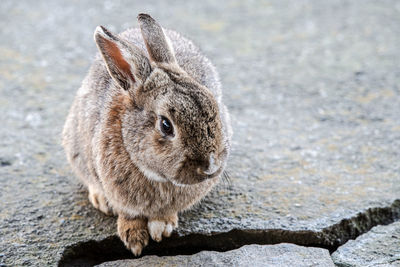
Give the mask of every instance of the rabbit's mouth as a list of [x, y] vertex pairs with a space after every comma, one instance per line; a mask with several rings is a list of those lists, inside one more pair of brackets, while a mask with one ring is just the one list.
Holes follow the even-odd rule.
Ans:
[[[204, 176], [204, 175], [199, 178], [200, 177], [196, 177], [196, 179], [193, 179], [193, 176], [189, 176], [191, 177], [187, 179], [182, 179], [182, 177], [179, 178], [181, 179], [170, 179], [166, 178], [166, 180], [172, 183], [173, 185], [181, 187], [193, 185], [203, 182], [207, 180], [215, 178], [219, 176], [222, 172], [223, 168], [221, 168], [214, 173], [213, 174]], [[184, 183], [179, 181], [183, 181], [181, 180], [185, 181]]]
[[212, 170], [213, 171], [208, 174], [207, 174], [203, 171], [197, 167], [193, 166], [192, 168], [188, 168], [188, 167], [191, 163], [189, 160], [179, 171], [177, 176], [172, 179], [167, 179], [175, 185], [193, 185], [212, 179], [214, 179], [220, 176], [223, 170], [223, 165], [218, 166], [217, 168]]
[[228, 155], [227, 147], [224, 147], [221, 152], [217, 153], [210, 153], [208, 159], [204, 160], [204, 157], [199, 159], [197, 158], [191, 158], [187, 156], [183, 162], [181, 162], [179, 169], [176, 176], [172, 179], [167, 179], [171, 182], [175, 184], [192, 185], [200, 183], [206, 181], [210, 179], [215, 179], [222, 175], [222, 171], [223, 172], [226, 165], [226, 159]]
[[146, 178], [152, 181], [161, 182], [171, 182], [173, 185], [178, 186], [186, 186], [189, 184], [180, 183], [174, 179], [172, 179], [168, 178], [161, 174], [143, 166], [138, 164], [139, 169]]
[[169, 182], [176, 186], [186, 186], [198, 184], [208, 180], [218, 178], [224, 170], [227, 153], [225, 148], [220, 152], [215, 155], [211, 154], [207, 162], [187, 157], [176, 166], [176, 172], [174, 173], [172, 169], [165, 170], [167, 173], [154, 166], [148, 166], [147, 162], [136, 162], [136, 165], [145, 178], [151, 181], [164, 183]]

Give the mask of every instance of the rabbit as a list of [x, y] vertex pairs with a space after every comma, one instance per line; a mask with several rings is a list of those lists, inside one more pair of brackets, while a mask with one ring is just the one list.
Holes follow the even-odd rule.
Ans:
[[87, 189], [89, 200], [93, 206], [108, 215], [117, 215], [117, 231], [121, 241], [138, 257], [149, 241], [149, 237], [158, 242], [164, 237], [169, 237], [178, 224], [178, 213], [188, 209], [201, 200], [217, 183], [226, 166], [230, 148], [232, 132], [228, 110], [222, 102], [221, 85], [215, 68], [193, 43], [176, 32], [162, 28], [149, 14], [138, 14], [139, 28], [129, 29], [116, 36], [101, 25], [94, 32], [95, 42], [99, 51], [86, 77], [78, 90], [64, 125], [62, 141], [68, 161], [76, 175]]

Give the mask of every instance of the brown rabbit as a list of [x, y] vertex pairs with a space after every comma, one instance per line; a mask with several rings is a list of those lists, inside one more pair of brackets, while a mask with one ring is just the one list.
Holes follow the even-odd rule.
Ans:
[[191, 42], [173, 31], [165, 30], [149, 15], [139, 14], [138, 18], [140, 29], [130, 29], [118, 35], [114, 35], [102, 26], [95, 29], [94, 37], [101, 56], [97, 57], [78, 91], [66, 121], [63, 133], [63, 144], [69, 161], [74, 171], [88, 189], [90, 203], [105, 214], [118, 214], [118, 234], [127, 247], [136, 255], [141, 254], [142, 249], [148, 244], [149, 234], [153, 240], [160, 241], [163, 236], [168, 237], [178, 224], [178, 212], [189, 208], [207, 194], [217, 182], [225, 167], [230, 148], [231, 130], [228, 111], [221, 100], [221, 91], [218, 75], [214, 67]]

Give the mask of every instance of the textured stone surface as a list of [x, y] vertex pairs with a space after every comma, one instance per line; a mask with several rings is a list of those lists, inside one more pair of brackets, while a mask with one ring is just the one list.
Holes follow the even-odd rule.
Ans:
[[328, 250], [310, 247], [303, 247], [291, 244], [280, 244], [278, 245], [247, 245], [235, 250], [224, 252], [204, 251], [193, 255], [187, 256], [162, 257], [152, 256], [146, 256], [142, 258], [133, 260], [123, 260], [104, 263], [96, 266], [103, 267], [109, 267], [113, 266], [118, 267], [127, 266], [125, 267], [148, 266], [224, 266], [239, 266], [246, 267], [251, 266], [255, 267], [262, 266], [319, 266], [323, 267], [334, 266]]
[[[0, 195], [0, 263], [20, 265], [53, 265], [59, 260], [68, 245], [91, 240], [100, 240], [115, 234], [115, 219], [104, 216], [89, 206], [85, 192], [75, 182], [60, 145], [60, 134], [67, 111], [96, 51], [92, 36], [95, 26], [102, 24], [117, 32], [136, 25], [136, 13], [149, 12], [166, 27], [175, 29], [194, 40], [213, 61], [220, 72], [227, 103], [231, 111], [234, 130], [233, 150], [228, 167], [232, 183], [224, 182], [197, 207], [181, 216], [178, 234], [199, 233], [205, 234], [226, 232], [232, 229], [280, 229], [290, 231], [306, 231], [322, 233], [312, 243], [341, 243], [345, 234], [340, 228], [333, 238], [325, 229], [370, 207], [386, 207], [399, 197], [400, 145], [400, 68], [400, 4], [396, 1], [304, 1], [147, 1], [1, 1], [0, 8]], [[376, 211], [375, 216], [398, 216], [399, 205], [395, 205], [386, 215]], [[348, 229], [366, 229], [353, 222]], [[312, 242], [303, 238], [294, 240], [298, 243]], [[282, 236], [287, 240], [293, 238], [287, 234]], [[375, 219], [364, 218], [368, 224]]]
[[336, 252], [332, 254], [332, 258], [337, 266], [386, 266], [400, 266], [400, 221], [388, 225], [382, 226], [377, 226], [373, 228], [367, 233], [360, 236], [355, 240], [351, 240], [339, 248]]

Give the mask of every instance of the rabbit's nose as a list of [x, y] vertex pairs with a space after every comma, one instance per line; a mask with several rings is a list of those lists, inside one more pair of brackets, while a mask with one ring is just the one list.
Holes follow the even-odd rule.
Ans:
[[202, 175], [212, 176], [214, 174], [218, 171], [220, 167], [220, 163], [216, 160], [214, 153], [211, 153], [209, 157], [207, 167], [199, 167], [197, 170], [198, 173]]

